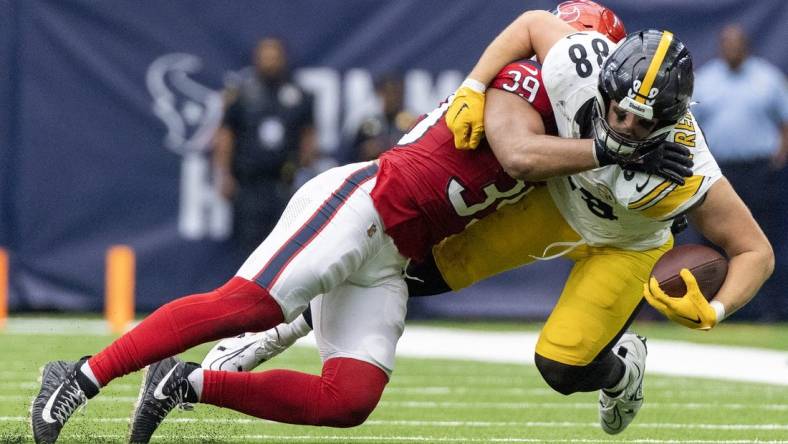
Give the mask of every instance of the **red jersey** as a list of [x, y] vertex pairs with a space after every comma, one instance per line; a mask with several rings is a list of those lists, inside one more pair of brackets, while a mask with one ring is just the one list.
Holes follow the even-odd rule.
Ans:
[[[453, 140], [453, 136], [445, 122], [444, 115], [449, 103], [445, 102], [425, 116], [390, 150], [381, 155], [377, 181], [371, 195], [385, 226], [386, 233], [391, 236], [401, 254], [418, 261], [428, 255], [432, 246], [448, 236], [462, 231], [471, 223], [495, 211], [500, 205], [517, 200], [522, 197], [531, 185], [510, 177], [502, 168], [484, 138], [476, 150], [456, 150]], [[501, 70], [490, 86], [516, 94], [531, 103], [542, 116], [547, 132], [555, 133], [555, 124], [549, 99], [542, 85], [540, 65], [530, 60], [510, 64]]]

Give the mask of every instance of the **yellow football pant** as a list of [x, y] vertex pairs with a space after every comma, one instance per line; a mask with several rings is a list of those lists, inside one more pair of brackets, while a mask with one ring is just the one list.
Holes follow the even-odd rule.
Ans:
[[[672, 238], [661, 247], [644, 251], [634, 251], [611, 247], [594, 247], [582, 244], [565, 255], [575, 263], [556, 305], [541, 331], [536, 350], [539, 355], [569, 365], [587, 365], [610, 343], [627, 324], [642, 299], [642, 289], [654, 264], [674, 244]], [[462, 232], [446, 239], [433, 249], [436, 263], [448, 285], [455, 291], [475, 282], [521, 265], [534, 262], [536, 257], [550, 256], [572, 247], [564, 245], [551, 245], [559, 242], [572, 243], [581, 239], [562, 217], [545, 186], [541, 186], [534, 189], [519, 202], [506, 206], [489, 216], [475, 223]]]

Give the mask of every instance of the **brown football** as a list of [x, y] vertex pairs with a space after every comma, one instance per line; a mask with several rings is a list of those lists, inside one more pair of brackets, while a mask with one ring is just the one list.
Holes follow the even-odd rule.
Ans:
[[652, 270], [652, 276], [656, 278], [664, 292], [673, 297], [682, 297], [686, 292], [686, 287], [679, 273], [682, 268], [687, 268], [693, 273], [704, 296], [709, 300], [713, 298], [722, 285], [727, 274], [728, 268], [728, 261], [722, 255], [712, 248], [696, 244], [688, 244], [674, 247], [659, 259]]

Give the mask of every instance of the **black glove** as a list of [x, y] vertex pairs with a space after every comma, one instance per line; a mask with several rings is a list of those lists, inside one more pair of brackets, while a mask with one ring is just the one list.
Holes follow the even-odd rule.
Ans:
[[444, 293], [452, 291], [443, 278], [432, 254], [422, 262], [411, 261], [406, 269], [405, 279], [410, 297], [430, 296]]
[[673, 142], [663, 141], [656, 143], [652, 148], [640, 148], [638, 152], [628, 156], [620, 156], [612, 152], [595, 139], [595, 147], [597, 159], [601, 166], [616, 164], [627, 170], [642, 172], [659, 176], [669, 180], [679, 185], [684, 185], [684, 178], [693, 176], [692, 168], [693, 164], [689, 149], [682, 145]]

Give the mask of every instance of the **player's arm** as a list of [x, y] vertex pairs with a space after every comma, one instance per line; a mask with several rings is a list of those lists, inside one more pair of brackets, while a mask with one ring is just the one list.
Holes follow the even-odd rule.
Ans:
[[485, 91], [488, 85], [505, 65], [515, 60], [529, 58], [535, 54], [541, 62], [553, 44], [561, 38], [576, 31], [572, 27], [559, 18], [546, 11], [528, 11], [520, 16], [506, 28], [490, 43], [469, 75], [455, 94], [454, 100], [446, 112], [446, 123], [455, 135], [455, 146], [460, 149], [473, 149], [478, 145], [484, 133], [483, 111], [485, 100]]
[[785, 167], [788, 162], [788, 121], [782, 124], [781, 131], [781, 139], [780, 146], [778, 150], [773, 156], [771, 160], [771, 165], [775, 170], [779, 170]]
[[231, 129], [225, 126], [221, 126], [217, 131], [214, 137], [213, 164], [218, 176], [219, 186], [221, 194], [226, 198], [230, 198], [234, 195], [236, 187], [236, 181], [232, 174], [231, 165], [234, 152], [234, 134]]
[[687, 290], [683, 297], [674, 297], [667, 296], [653, 277], [644, 287], [644, 296], [652, 306], [672, 320], [693, 329], [707, 330], [714, 327], [728, 315], [745, 305], [755, 294], [774, 269], [774, 257], [770, 244], [749, 211], [730, 185], [728, 181], [722, 178], [710, 187], [703, 202], [689, 213], [691, 220], [707, 238], [724, 249], [729, 259], [728, 272], [721, 288], [712, 301], [708, 302], [698, 286], [695, 276], [687, 269], [683, 269], [680, 274], [686, 285]]
[[708, 191], [704, 202], [689, 213], [690, 220], [706, 238], [724, 250], [729, 259], [728, 275], [714, 300], [719, 301], [724, 307], [726, 316], [734, 312], [746, 304], [756, 293], [773, 271], [775, 259], [770, 243], [746, 206], [725, 178], [720, 178]]
[[489, 84], [500, 70], [507, 64], [515, 60], [526, 58], [536, 55], [541, 64], [549, 50], [558, 40], [576, 31], [573, 27], [548, 11], [535, 10], [525, 12], [502, 31], [487, 47], [468, 77], [484, 85]]
[[225, 110], [221, 124], [214, 135], [213, 140], [213, 145], [212, 162], [217, 175], [217, 180], [221, 194], [226, 198], [232, 198], [236, 191], [237, 186], [236, 179], [233, 175], [232, 168], [232, 162], [235, 147], [237, 130], [240, 126], [241, 114], [240, 104], [238, 100], [238, 91], [233, 88], [224, 91]]
[[572, 174], [597, 167], [594, 151], [594, 142], [589, 139], [569, 139], [546, 135], [542, 116], [530, 103], [517, 95], [498, 89], [491, 89], [488, 93], [488, 97], [484, 113], [487, 140], [497, 159], [508, 174], [517, 179], [533, 181], [540, 181], [551, 177]]
[[605, 155], [606, 150], [602, 144], [590, 139], [574, 139], [545, 135], [543, 117], [530, 103], [519, 96], [499, 89], [491, 89], [484, 113], [487, 140], [498, 161], [509, 175], [517, 179], [532, 181], [541, 181], [552, 177], [569, 175], [619, 162], [623, 168], [643, 171], [667, 178], [669, 182], [684, 185], [684, 177], [692, 176], [690, 152], [684, 147], [666, 141], [646, 155], [641, 156], [638, 164], [626, 165], [620, 163], [620, 159]]

